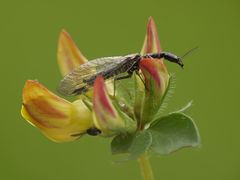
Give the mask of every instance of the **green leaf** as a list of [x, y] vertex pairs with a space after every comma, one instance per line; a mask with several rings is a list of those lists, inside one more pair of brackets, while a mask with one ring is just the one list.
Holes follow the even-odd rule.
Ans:
[[123, 134], [119, 135], [114, 138], [111, 143], [111, 150], [113, 155], [127, 153], [129, 154], [127, 160], [136, 158], [147, 151], [148, 151], [152, 143], [152, 137], [150, 132], [146, 131], [140, 131], [142, 132], [138, 132], [135, 134], [127, 134], [129, 135]]
[[168, 154], [177, 150], [184, 147], [194, 147], [199, 145], [200, 143], [200, 138], [198, 130], [193, 120], [188, 116], [183, 113], [181, 113], [175, 112], [177, 113], [172, 113], [167, 116], [160, 118], [153, 122], [147, 131], [151, 132], [152, 138], [152, 144], [151, 148], [155, 153], [164, 154]]
[[140, 131], [142, 132], [137, 132], [135, 138], [134, 138], [130, 147], [129, 150], [130, 155], [129, 158], [130, 159], [136, 158], [147, 151], [148, 151], [152, 143], [152, 137], [150, 132], [146, 131]]
[[112, 142], [111, 143], [111, 150], [112, 154], [116, 154], [127, 153], [129, 152], [129, 149], [135, 136], [135, 134], [130, 135], [126, 134], [121, 134], [113, 138]]

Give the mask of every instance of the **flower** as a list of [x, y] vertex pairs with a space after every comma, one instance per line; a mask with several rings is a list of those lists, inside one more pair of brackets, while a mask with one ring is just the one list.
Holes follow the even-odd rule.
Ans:
[[[145, 82], [145, 95], [143, 100], [143, 104], [141, 118], [141, 126], [153, 120], [155, 115], [158, 111], [162, 102], [162, 98], [164, 95], [167, 89], [169, 83], [169, 79], [170, 77], [166, 67], [162, 59], [144, 58], [146, 59], [141, 60], [140, 63], [140, 69], [144, 76]], [[142, 49], [141, 54], [154, 53], [158, 53], [162, 52], [156, 28], [154, 21], [152, 17], [150, 17], [147, 26], [147, 32], [145, 37], [144, 44]], [[139, 127], [142, 128], [144, 127]]]
[[[134, 93], [128, 87], [124, 88], [128, 97], [122, 94], [121, 89], [115, 88], [116, 96], [113, 95], [112, 84], [105, 84], [102, 76], [98, 76], [94, 83], [93, 92], [89, 92], [90, 101], [81, 95], [75, 102], [70, 102], [54, 94], [38, 82], [33, 80], [26, 81], [23, 91], [23, 103], [21, 113], [24, 119], [34, 126], [40, 129], [42, 133], [50, 139], [56, 142], [64, 142], [74, 140], [87, 133], [91, 134], [88, 130], [94, 130], [95, 128], [101, 132], [101, 136], [107, 137], [112, 136], [131, 133], [143, 129], [145, 124], [152, 121], [161, 104], [162, 99], [168, 86], [169, 75], [165, 66], [162, 60], [149, 58], [141, 59], [139, 64], [140, 70], [140, 77], [134, 74], [129, 81], [134, 82]], [[64, 30], [60, 33], [57, 57], [58, 57], [58, 62], [62, 75], [66, 75], [76, 67], [87, 62], [87, 60], [78, 49], [68, 33]], [[157, 52], [161, 52], [161, 48], [156, 29], [153, 19], [150, 17], [148, 22], [146, 34], [141, 54]], [[144, 77], [144, 84], [142, 81]]]
[[[56, 95], [50, 91], [45, 87], [38, 82], [33, 80], [28, 80], [25, 84], [22, 95], [23, 99], [23, 103], [21, 111], [23, 118], [27, 120], [31, 124], [36, 127], [40, 129], [42, 133], [50, 139], [56, 142], [62, 142], [71, 141], [79, 138], [83, 134], [87, 132], [85, 131], [93, 126], [92, 113], [85, 105], [82, 98], [75, 101], [71, 103]], [[64, 29], [60, 34], [59, 40], [58, 51], [58, 63], [63, 76], [79, 65], [88, 61], [86, 59], [78, 49], [68, 33]]]

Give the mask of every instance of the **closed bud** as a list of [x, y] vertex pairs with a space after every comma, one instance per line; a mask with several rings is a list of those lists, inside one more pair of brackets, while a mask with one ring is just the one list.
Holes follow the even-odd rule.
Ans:
[[140, 63], [140, 68], [144, 76], [145, 80], [145, 85], [146, 89], [145, 91], [145, 95], [142, 119], [145, 123], [150, 121], [153, 120], [154, 116], [157, 112], [159, 109], [162, 102], [162, 98], [167, 90], [169, 81], [169, 77], [170, 77], [164, 64], [163, 61], [157, 59], [145, 58], [147, 59], [143, 59]]
[[93, 91], [93, 101], [94, 119], [94, 123], [96, 127], [100, 130], [101, 130], [103, 136], [110, 136], [115, 135], [121, 133], [131, 132], [135, 130], [136, 128], [136, 123], [129, 117], [123, 112], [120, 109], [117, 104], [113, 104], [108, 94], [107, 89], [104, 83], [104, 80], [102, 76], [98, 76], [95, 81]]

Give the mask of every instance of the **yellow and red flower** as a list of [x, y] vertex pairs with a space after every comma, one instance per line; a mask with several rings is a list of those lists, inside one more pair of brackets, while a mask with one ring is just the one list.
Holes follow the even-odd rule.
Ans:
[[[141, 60], [140, 65], [141, 73], [144, 77], [146, 89], [138, 78], [136, 87], [142, 87], [144, 92], [143, 96], [139, 94], [135, 96], [135, 102], [134, 107], [126, 108], [124, 104], [120, 103], [117, 98], [113, 98], [108, 94], [111, 94], [104, 82], [104, 79], [100, 76], [95, 80], [92, 98], [92, 105], [89, 107], [85, 105], [83, 97], [79, 97], [79, 99], [73, 102], [70, 102], [54, 94], [38, 82], [31, 80], [26, 81], [23, 91], [23, 103], [21, 112], [23, 117], [30, 123], [40, 129], [42, 133], [55, 142], [63, 142], [75, 140], [87, 132], [88, 129], [93, 127], [99, 129], [102, 133], [103, 136], [112, 136], [121, 133], [130, 133], [136, 131], [136, 130], [140, 120], [142, 125], [150, 121], [158, 109], [161, 103], [161, 99], [165, 92], [168, 85], [169, 77], [167, 70], [162, 60], [148, 58]], [[87, 62], [87, 60], [78, 49], [68, 33], [63, 30], [60, 35], [57, 57], [58, 57], [58, 62], [62, 75], [65, 75], [78, 66]], [[155, 25], [153, 19], [150, 17], [147, 28], [147, 32], [141, 54], [156, 52], [160, 52], [161, 49]]]

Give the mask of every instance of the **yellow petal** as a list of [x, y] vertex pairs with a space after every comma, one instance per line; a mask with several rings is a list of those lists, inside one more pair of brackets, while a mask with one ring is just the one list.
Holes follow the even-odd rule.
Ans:
[[52, 140], [56, 142], [62, 142], [76, 140], [79, 136], [76, 135], [85, 133], [87, 129], [93, 126], [92, 117], [91, 113], [81, 100], [75, 101], [73, 104], [55, 95], [42, 85], [36, 81], [28, 80], [25, 84], [23, 91], [23, 103], [21, 112], [23, 117], [30, 123], [40, 129], [42, 133]]
[[87, 62], [87, 60], [82, 54], [77, 47], [69, 34], [64, 30], [62, 30], [60, 34], [58, 46], [57, 56], [58, 60], [59, 67], [61, 72], [63, 76], [70, 72], [71, 71], [78, 66]]
[[141, 51], [141, 54], [153, 53], [157, 53], [161, 52], [161, 48], [160, 43], [158, 36], [157, 30], [153, 19], [151, 16], [148, 21], [147, 27], [147, 31], [145, 37], [144, 43]]

